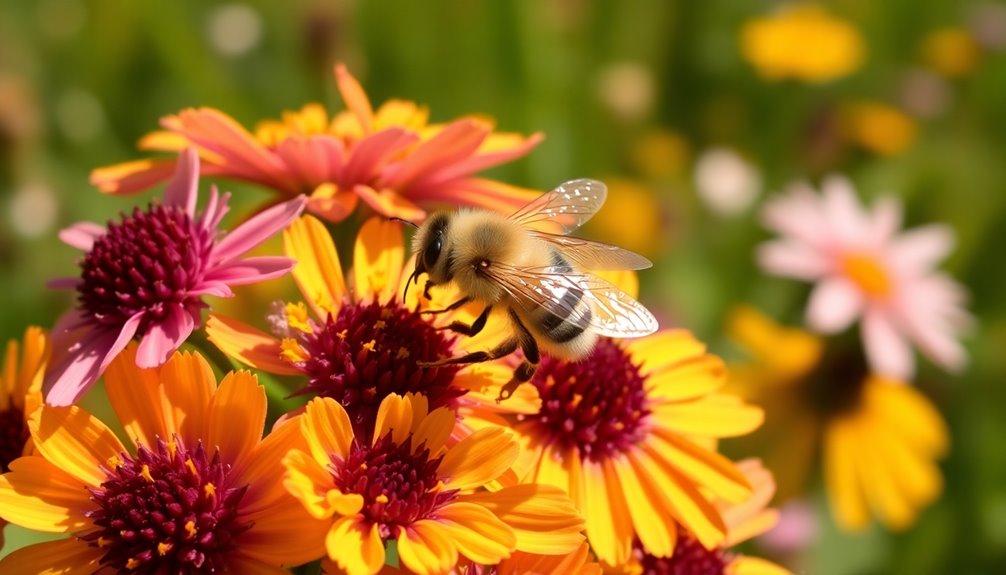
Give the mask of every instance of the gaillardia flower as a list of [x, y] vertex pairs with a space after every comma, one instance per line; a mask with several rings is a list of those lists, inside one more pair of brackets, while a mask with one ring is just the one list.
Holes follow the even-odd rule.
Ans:
[[53, 332], [53, 358], [44, 383], [47, 403], [54, 405], [72, 405], [95, 381], [122, 349], [135, 337], [141, 341], [135, 358], [139, 367], [161, 366], [201, 322], [202, 296], [233, 297], [230, 286], [250, 284], [284, 275], [295, 263], [286, 257], [240, 257], [283, 228], [302, 211], [305, 200], [301, 196], [261, 212], [221, 238], [219, 225], [228, 208], [228, 194], [220, 195], [213, 187], [209, 203], [202, 213], [196, 214], [200, 159], [192, 148], [182, 151], [174, 177], [167, 187], [162, 203], [153, 203], [103, 227], [90, 223], [80, 223], [60, 232], [61, 240], [84, 251], [81, 276], [53, 281], [54, 286], [73, 288], [78, 292], [78, 307], [61, 318]]
[[313, 518], [282, 488], [282, 456], [303, 445], [297, 425], [282, 425], [262, 440], [267, 400], [254, 375], [247, 372], [231, 372], [217, 385], [213, 372], [202, 356], [179, 352], [160, 368], [136, 368], [136, 344], [129, 345], [110, 365], [105, 378], [111, 404], [136, 449], [127, 449], [104, 423], [77, 406], [43, 406], [28, 418], [36, 454], [19, 458], [0, 479], [0, 515], [9, 522], [38, 531], [69, 534], [69, 538], [22, 547], [0, 561], [0, 571], [7, 573], [61, 573], [69, 575], [100, 573], [286, 573], [282, 568], [316, 559], [324, 553], [323, 537], [328, 524]]
[[[408, 101], [391, 100], [375, 111], [361, 86], [341, 64], [334, 69], [339, 90], [348, 109], [330, 118], [321, 104], [308, 104], [298, 112], [285, 112], [282, 121], [264, 121], [252, 134], [223, 112], [210, 108], [188, 109], [162, 120], [165, 131], [153, 132], [141, 140], [140, 148], [173, 152], [193, 145], [200, 151], [203, 174], [227, 177], [264, 185], [282, 196], [309, 195], [308, 211], [336, 223], [354, 211], [360, 199], [379, 214], [417, 221], [426, 216], [423, 207], [442, 203], [478, 206], [509, 213], [533, 198], [534, 192], [473, 176], [478, 172], [526, 155], [543, 138], [539, 133], [527, 138], [514, 134], [494, 133], [492, 124], [483, 118], [467, 117], [442, 125], [427, 124], [427, 110]], [[173, 160], [148, 159], [97, 169], [91, 175], [92, 182], [106, 193], [134, 193], [166, 179], [172, 170]]]
[[[302, 392], [336, 399], [350, 414], [357, 434], [370, 433], [379, 405], [388, 394], [423, 393], [432, 407], [451, 406], [472, 387], [483, 387], [485, 378], [478, 370], [457, 366], [421, 368], [416, 362], [433, 361], [455, 353], [455, 337], [436, 327], [456, 318], [471, 322], [480, 310], [470, 306], [449, 314], [423, 315], [419, 310], [420, 301], [431, 309], [443, 309], [457, 298], [454, 290], [434, 289], [429, 302], [419, 297], [422, 288], [411, 289], [407, 303], [402, 296], [413, 266], [405, 263], [405, 248], [400, 224], [375, 217], [364, 223], [356, 239], [353, 270], [346, 279], [331, 237], [321, 222], [309, 215], [297, 219], [283, 234], [285, 254], [299, 262], [292, 274], [308, 304], [291, 303], [279, 308], [272, 319], [276, 337], [229, 317], [211, 316], [207, 323], [208, 338], [231, 358], [271, 373], [307, 376], [307, 383]], [[523, 393], [513, 403], [523, 405]]]
[[521, 481], [553, 485], [567, 491], [585, 515], [588, 541], [600, 561], [618, 565], [627, 561], [637, 537], [649, 554], [664, 557], [673, 554], [680, 524], [709, 549], [722, 543], [727, 530], [710, 496], [738, 502], [751, 494], [746, 480], [729, 460], [715, 452], [716, 439], [748, 433], [760, 425], [763, 412], [733, 396], [716, 392], [727, 381], [723, 361], [705, 352], [705, 346], [683, 330], [665, 330], [644, 338], [622, 341], [601, 338], [590, 355], [575, 363], [544, 356], [531, 382], [524, 385], [541, 399], [534, 410], [510, 405], [462, 407], [463, 420], [474, 428], [497, 426], [513, 430], [521, 441], [522, 456], [513, 471]]
[[768, 203], [762, 213], [765, 225], [783, 237], [759, 246], [758, 256], [761, 267], [769, 273], [815, 282], [805, 316], [811, 328], [822, 333], [839, 333], [861, 316], [861, 334], [870, 365], [876, 373], [904, 379], [912, 377], [915, 365], [909, 340], [938, 365], [956, 371], [964, 367], [966, 355], [956, 336], [972, 321], [963, 306], [966, 296], [962, 287], [946, 275], [932, 269], [953, 248], [952, 232], [945, 226], [934, 224], [899, 234], [902, 216], [901, 205], [892, 197], [881, 198], [869, 212], [860, 204], [850, 183], [842, 177], [825, 179], [820, 196], [804, 185], [796, 185]]
[[752, 308], [742, 307], [733, 313], [728, 329], [731, 336], [752, 356], [752, 361], [730, 367], [739, 391], [765, 408], [767, 424], [749, 440], [772, 447], [765, 458], [777, 475], [784, 498], [805, 491], [810, 470], [819, 455], [832, 512], [840, 528], [861, 529], [868, 525], [871, 513], [890, 529], [904, 529], [913, 523], [920, 510], [938, 497], [942, 489], [942, 478], [937, 461], [947, 450], [949, 432], [939, 413], [926, 397], [905, 382], [871, 374], [857, 349], [842, 348], [839, 340], [829, 347], [820, 337], [805, 331], [780, 326]]
[[293, 451], [283, 459], [287, 470], [285, 486], [315, 518], [329, 522], [331, 526], [324, 540], [329, 558], [351, 575], [377, 574], [385, 563], [385, 543], [395, 540], [401, 565], [413, 572], [428, 575], [449, 573], [462, 557], [477, 564], [495, 565], [518, 550], [532, 553], [565, 555], [581, 546], [583, 522], [569, 498], [555, 487], [530, 484], [507, 487], [492, 492], [481, 489], [507, 472], [518, 456], [519, 444], [507, 431], [496, 428], [479, 430], [448, 446], [456, 421], [456, 413], [444, 406], [429, 411], [425, 396], [391, 394], [381, 402], [370, 441], [355, 435], [346, 410], [332, 398], [316, 398], [290, 423], [299, 425], [309, 449]]
[[709, 575], [789, 575], [789, 571], [775, 564], [760, 558], [737, 553], [730, 548], [768, 531], [777, 523], [779, 516], [777, 511], [767, 507], [775, 492], [775, 486], [771, 473], [763, 467], [759, 460], [752, 459], [739, 462], [736, 467], [742, 471], [753, 489], [753, 495], [743, 502], [734, 504], [716, 502], [727, 527], [727, 537], [721, 545], [710, 549], [703, 546], [686, 532], [681, 535], [673, 554], [668, 557], [658, 557], [648, 553], [637, 545], [630, 560], [624, 565], [606, 566], [605, 572], [614, 575], [684, 574]]

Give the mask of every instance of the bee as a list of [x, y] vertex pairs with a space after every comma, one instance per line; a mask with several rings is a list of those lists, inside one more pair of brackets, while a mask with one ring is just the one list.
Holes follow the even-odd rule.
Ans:
[[454, 283], [462, 297], [443, 309], [424, 311], [429, 314], [445, 313], [473, 301], [484, 304], [484, 309], [471, 324], [456, 321], [444, 328], [470, 337], [482, 331], [493, 309], [505, 310], [513, 333], [496, 348], [419, 364], [424, 367], [477, 363], [505, 357], [520, 348], [524, 357], [509, 383], [502, 388], [498, 401], [510, 397], [519, 385], [532, 379], [542, 353], [573, 361], [589, 354], [600, 336], [621, 338], [646, 336], [659, 328], [656, 319], [641, 303], [589, 270], [635, 270], [649, 268], [653, 264], [645, 257], [612, 245], [568, 236], [601, 209], [608, 191], [603, 183], [589, 179], [574, 179], [539, 197], [509, 216], [485, 210], [467, 209], [432, 214], [416, 231], [411, 247], [416, 259], [415, 268], [407, 284], [416, 284], [421, 273], [428, 274], [423, 293], [428, 301], [430, 288]]

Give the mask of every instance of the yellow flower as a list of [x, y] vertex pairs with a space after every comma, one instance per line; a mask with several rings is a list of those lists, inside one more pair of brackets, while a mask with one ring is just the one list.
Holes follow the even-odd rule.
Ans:
[[[602, 575], [601, 565], [594, 561], [588, 543], [584, 541], [577, 549], [566, 554], [545, 555], [516, 551], [508, 558], [495, 565], [481, 565], [462, 559], [451, 573], [457, 575]], [[327, 575], [345, 575], [347, 571], [341, 568], [332, 560], [327, 559], [322, 562], [323, 572]], [[393, 567], [386, 565], [380, 570], [380, 575], [402, 575], [415, 573], [403, 566]]]
[[772, 15], [752, 20], [745, 24], [741, 32], [740, 46], [743, 57], [751, 63], [762, 77], [770, 80], [795, 79], [813, 83], [827, 82], [850, 74], [859, 68], [863, 59], [864, 46], [859, 31], [849, 22], [832, 16], [822, 7], [811, 4], [799, 4], [786, 7]]
[[769, 466], [776, 471], [784, 497], [800, 492], [819, 452], [832, 512], [839, 526], [851, 530], [866, 528], [872, 514], [890, 529], [905, 529], [914, 522], [919, 512], [940, 495], [943, 480], [936, 461], [944, 455], [949, 444], [946, 424], [929, 400], [906, 382], [871, 374], [859, 352], [827, 347], [823, 339], [801, 330], [779, 326], [755, 309], [745, 307], [734, 311], [728, 329], [732, 337], [751, 354], [753, 361], [732, 368], [738, 388], [766, 408], [767, 426], [751, 440], [773, 448], [768, 455]]
[[[8, 341], [0, 375], [0, 427], [3, 431], [3, 435], [0, 439], [0, 473], [9, 471], [11, 462], [22, 455], [29, 455], [33, 450], [27, 422], [29, 415], [42, 404], [41, 384], [50, 351], [46, 332], [38, 327], [30, 327], [26, 329], [21, 343], [13, 339]], [[3, 529], [7, 522], [0, 518], [0, 547], [4, 546]]]
[[954, 27], [947, 27], [933, 31], [924, 38], [921, 47], [922, 57], [927, 64], [936, 71], [946, 76], [956, 78], [967, 76], [978, 66], [981, 56], [981, 49], [974, 37], [966, 29]]
[[864, 101], [850, 104], [845, 107], [845, 125], [848, 139], [867, 150], [882, 155], [896, 155], [907, 149], [914, 142], [917, 131], [916, 123], [908, 116], [897, 108], [881, 103]]
[[[517, 480], [557, 486], [568, 492], [585, 516], [588, 541], [600, 561], [619, 565], [627, 560], [637, 537], [647, 552], [665, 558], [673, 553], [680, 525], [690, 531], [707, 548], [722, 544], [727, 529], [711, 497], [740, 502], [752, 493], [746, 480], [728, 459], [714, 452], [717, 439], [748, 433], [761, 424], [763, 412], [734, 396], [717, 392], [726, 383], [726, 371], [721, 359], [705, 353], [705, 346], [683, 330], [665, 330], [644, 338], [621, 342], [602, 338], [590, 355], [575, 363], [544, 356], [532, 381], [517, 391], [532, 396], [522, 405], [484, 403], [461, 407], [464, 422], [474, 428], [504, 427], [516, 433], [522, 445], [522, 456], [513, 470]], [[482, 392], [492, 397], [509, 377], [507, 365], [483, 366], [483, 370], [498, 369], [494, 385]], [[618, 282], [627, 293], [635, 293], [635, 287]]]
[[290, 452], [283, 460], [288, 472], [284, 484], [313, 516], [331, 525], [324, 539], [329, 558], [351, 575], [377, 574], [385, 563], [385, 543], [395, 540], [401, 564], [413, 572], [426, 575], [451, 572], [461, 557], [478, 564], [494, 564], [510, 557], [515, 550], [548, 554], [568, 554], [582, 545], [583, 522], [569, 498], [556, 488], [531, 484], [514, 486], [490, 492], [481, 489], [507, 471], [518, 456], [519, 444], [508, 432], [497, 428], [479, 430], [456, 442], [448, 443], [457, 422], [455, 412], [443, 406], [431, 410], [424, 395], [389, 395], [381, 402], [370, 441], [356, 435], [346, 410], [332, 398], [312, 399], [304, 413], [295, 419], [309, 448]]
[[[284, 254], [298, 262], [292, 273], [307, 303], [286, 304], [272, 316], [274, 336], [232, 318], [211, 315], [207, 322], [208, 338], [230, 357], [270, 373], [306, 376], [307, 382], [302, 392], [336, 399], [350, 414], [358, 433], [371, 429], [380, 403], [388, 394], [424, 393], [433, 408], [444, 406], [456, 407], [459, 398], [472, 388], [484, 385], [484, 376], [476, 369], [460, 366], [421, 368], [416, 362], [433, 361], [455, 354], [456, 338], [438, 327], [456, 319], [471, 323], [481, 310], [476, 303], [446, 314], [423, 315], [421, 309], [443, 309], [458, 298], [455, 289], [433, 289], [430, 302], [421, 297], [422, 283], [410, 290], [407, 301], [403, 296], [414, 264], [406, 262], [401, 225], [382, 218], [370, 218], [361, 228], [354, 247], [354, 268], [345, 275], [331, 237], [320, 220], [306, 215], [293, 223], [284, 233]], [[483, 337], [501, 337], [504, 333], [496, 322], [490, 322]]]
[[29, 426], [37, 453], [13, 461], [10, 472], [0, 477], [0, 515], [9, 522], [37, 531], [68, 534], [72, 537], [21, 548], [0, 561], [0, 573], [95, 573], [100, 567], [117, 572], [220, 572], [278, 574], [286, 572], [279, 567], [304, 563], [322, 555], [326, 523], [313, 519], [282, 487], [282, 456], [301, 444], [297, 426], [283, 425], [262, 440], [267, 398], [253, 375], [247, 372], [229, 373], [218, 386], [208, 363], [199, 355], [178, 352], [161, 368], [141, 369], [135, 366], [135, 343], [112, 362], [105, 376], [109, 399], [135, 449], [129, 451], [105, 424], [81, 408], [44, 406], [30, 415]]

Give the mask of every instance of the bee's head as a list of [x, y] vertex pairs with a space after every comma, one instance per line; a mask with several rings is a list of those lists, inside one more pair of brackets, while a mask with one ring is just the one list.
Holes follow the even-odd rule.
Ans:
[[448, 283], [451, 279], [444, 255], [444, 248], [446, 244], [446, 234], [450, 219], [449, 214], [444, 212], [434, 214], [420, 226], [413, 239], [412, 249], [416, 257], [415, 277], [425, 272], [434, 284]]

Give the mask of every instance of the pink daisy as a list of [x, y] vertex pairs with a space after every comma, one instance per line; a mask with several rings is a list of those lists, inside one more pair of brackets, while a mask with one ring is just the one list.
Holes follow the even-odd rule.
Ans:
[[948, 226], [932, 224], [901, 233], [902, 205], [893, 197], [881, 197], [869, 211], [860, 203], [848, 179], [832, 177], [824, 181], [820, 195], [805, 185], [796, 185], [768, 203], [762, 214], [764, 224], [782, 236], [759, 247], [758, 256], [762, 268], [768, 273], [816, 282], [805, 314], [809, 327], [823, 333], [837, 333], [861, 318], [861, 333], [868, 361], [877, 373], [907, 379], [914, 373], [913, 344], [938, 365], [955, 372], [965, 367], [966, 355], [957, 338], [972, 320], [964, 306], [966, 295], [962, 287], [949, 276], [934, 269], [955, 245], [952, 233]]
[[261, 212], [221, 238], [218, 225], [228, 209], [229, 194], [220, 195], [214, 186], [207, 206], [201, 214], [196, 214], [200, 161], [194, 148], [181, 153], [173, 179], [167, 186], [162, 203], [153, 203], [144, 210], [137, 208], [129, 215], [123, 214], [120, 222], [109, 222], [107, 228], [93, 223], [78, 223], [60, 232], [61, 240], [84, 251], [81, 277], [54, 280], [52, 286], [77, 289], [79, 305], [60, 319], [53, 331], [53, 358], [44, 383], [47, 404], [71, 405], [86, 391], [132, 338], [140, 339], [135, 363], [142, 368], [161, 366], [201, 322], [202, 296], [233, 297], [230, 286], [249, 284], [281, 276], [293, 267], [294, 261], [285, 257], [240, 257], [282, 229], [304, 209], [305, 199], [301, 196]]

